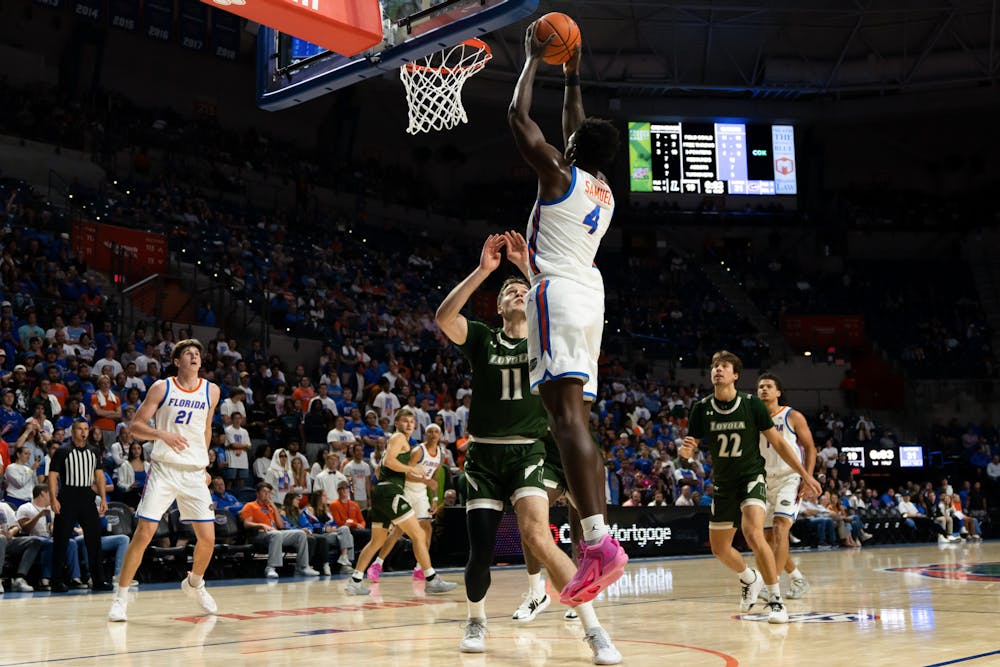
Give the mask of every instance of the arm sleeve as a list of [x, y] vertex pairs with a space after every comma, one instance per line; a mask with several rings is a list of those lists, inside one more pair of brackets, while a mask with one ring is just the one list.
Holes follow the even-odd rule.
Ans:
[[458, 346], [463, 355], [471, 362], [475, 360], [477, 355], [482, 349], [490, 334], [490, 329], [484, 324], [478, 321], [469, 319], [467, 322], [467, 335], [465, 343]]
[[55, 472], [61, 475], [65, 474], [65, 462], [67, 453], [65, 449], [60, 448], [52, 455], [49, 468], [50, 472]]
[[774, 426], [774, 423], [768, 411], [766, 406], [760, 398], [751, 395], [750, 399], [751, 403], [751, 411], [759, 431], [764, 431]]
[[704, 413], [704, 408], [702, 403], [698, 402], [693, 405], [689, 416], [688, 427], [688, 435], [700, 440], [705, 436]]

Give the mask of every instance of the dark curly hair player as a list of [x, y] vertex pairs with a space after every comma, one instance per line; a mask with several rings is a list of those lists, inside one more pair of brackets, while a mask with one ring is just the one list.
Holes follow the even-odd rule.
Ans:
[[[565, 90], [562, 119], [564, 152], [551, 145], [529, 115], [534, 78], [547, 42], [537, 40], [534, 24], [528, 28], [525, 39], [526, 61], [516, 86], [507, 117], [521, 155], [538, 176], [538, 188], [527, 231], [528, 255], [522, 270], [531, 282], [526, 308], [528, 327], [528, 358], [531, 392], [541, 395], [564, 467], [569, 495], [580, 516], [583, 534], [578, 571], [560, 593], [562, 603], [573, 606], [588, 602], [622, 575], [628, 558], [606, 523], [605, 479], [602, 459], [589, 434], [589, 405], [596, 397], [599, 354], [604, 323], [604, 283], [594, 260], [601, 241], [610, 225], [616, 202], [601, 170], [612, 163], [619, 141], [617, 129], [608, 121], [584, 117], [579, 77], [580, 49], [564, 64]], [[602, 629], [591, 643], [612, 645]]]

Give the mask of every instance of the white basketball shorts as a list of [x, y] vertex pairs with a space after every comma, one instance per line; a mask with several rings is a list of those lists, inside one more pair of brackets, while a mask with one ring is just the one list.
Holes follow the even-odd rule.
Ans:
[[584, 382], [584, 395], [588, 400], [596, 398], [598, 382], [598, 361], [604, 325], [604, 290], [594, 290], [567, 279], [555, 277], [542, 280], [528, 292], [526, 307], [528, 331], [529, 373], [532, 393], [538, 393], [538, 385], [553, 379], [572, 377], [578, 378]]
[[768, 477], [766, 482], [767, 494], [767, 503], [764, 528], [773, 528], [775, 515], [785, 517], [794, 523], [799, 509], [798, 491], [801, 479], [798, 475], [793, 474], [776, 477]]
[[415, 515], [418, 520], [428, 520], [433, 518], [430, 511], [430, 503], [426, 488], [422, 488], [419, 490], [414, 490], [407, 486], [404, 489], [404, 497], [411, 506]]
[[176, 499], [182, 522], [205, 522], [214, 521], [215, 517], [210, 493], [206, 481], [206, 471], [202, 468], [184, 468], [168, 464], [153, 462], [135, 516], [148, 521], [159, 522], [163, 515]]

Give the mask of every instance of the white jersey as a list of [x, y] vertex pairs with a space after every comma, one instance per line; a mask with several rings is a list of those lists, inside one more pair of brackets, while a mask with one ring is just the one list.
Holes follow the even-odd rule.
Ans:
[[[419, 464], [423, 471], [423, 475], [425, 479], [432, 479], [436, 474], [439, 467], [443, 464], [444, 458], [444, 448], [439, 444], [436, 457], [431, 457], [423, 444], [413, 447], [411, 451], [415, 453], [418, 451], [422, 452], [422, 457]], [[426, 485], [407, 480], [404, 485], [404, 490], [415, 493], [426, 493]], [[413, 458], [413, 454], [411, 454], [411, 459]]]
[[[779, 455], [762, 434], [760, 440], [760, 446], [761, 454], [765, 461], [765, 468], [768, 479], [797, 474]], [[800, 462], [803, 460], [802, 450], [798, 444], [796, 435], [790, 423], [789, 418], [792, 408], [784, 405], [777, 412], [772, 415], [772, 420], [777, 431], [798, 453]]]
[[212, 416], [210, 412], [211, 405], [210, 392], [211, 383], [200, 378], [197, 387], [192, 390], [185, 390], [178, 385], [174, 376], [165, 379], [165, 390], [164, 397], [157, 409], [154, 419], [155, 429], [183, 435], [188, 441], [188, 447], [178, 453], [160, 440], [153, 441], [152, 458], [154, 462], [168, 464], [186, 468], [205, 468], [208, 464], [206, 437], [206, 428]]
[[537, 200], [531, 214], [527, 232], [531, 281], [533, 286], [550, 277], [566, 278], [586, 287], [603, 292], [603, 279], [594, 262], [601, 240], [609, 228], [615, 205], [613, 194], [607, 184], [585, 171], [574, 166], [572, 170], [572, 178], [568, 191], [558, 199], [550, 201]]

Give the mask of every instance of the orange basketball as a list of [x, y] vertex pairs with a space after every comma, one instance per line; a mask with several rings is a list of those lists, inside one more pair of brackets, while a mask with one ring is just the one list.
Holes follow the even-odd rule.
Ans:
[[575, 21], [566, 14], [558, 12], [552, 12], [543, 16], [536, 21], [535, 37], [541, 42], [548, 40], [549, 36], [555, 34], [553, 40], [549, 43], [543, 56], [544, 61], [553, 65], [559, 65], [568, 61], [571, 57], [575, 48], [581, 44], [581, 33]]

